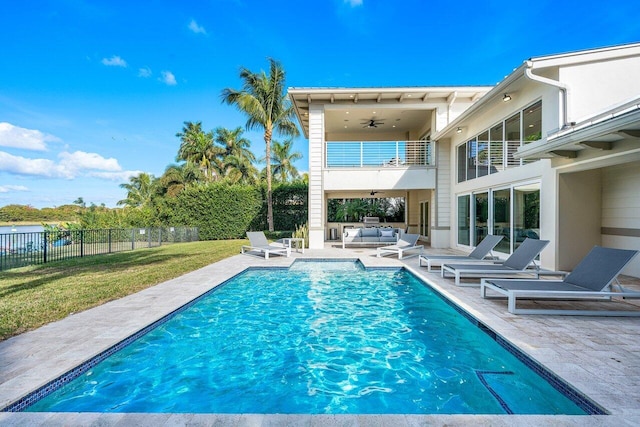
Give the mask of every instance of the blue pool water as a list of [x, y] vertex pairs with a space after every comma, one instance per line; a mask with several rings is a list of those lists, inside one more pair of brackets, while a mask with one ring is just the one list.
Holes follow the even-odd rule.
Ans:
[[29, 411], [237, 413], [374, 413], [585, 414], [583, 410], [540, 377], [411, 274], [403, 269], [363, 269], [358, 262], [296, 262], [291, 269], [250, 269], [239, 275], [67, 384], [30, 406]]

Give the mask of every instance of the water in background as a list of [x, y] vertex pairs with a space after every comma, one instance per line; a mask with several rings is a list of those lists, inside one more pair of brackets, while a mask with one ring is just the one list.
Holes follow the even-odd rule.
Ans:
[[14, 226], [0, 226], [0, 234], [21, 233], [36, 232], [40, 232], [44, 231], [44, 227], [41, 225], [16, 225]]

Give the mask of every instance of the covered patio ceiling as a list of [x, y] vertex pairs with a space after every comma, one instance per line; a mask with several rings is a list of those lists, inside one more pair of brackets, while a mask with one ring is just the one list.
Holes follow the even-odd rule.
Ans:
[[[353, 135], [357, 140], [365, 131], [373, 136], [374, 133], [404, 133], [417, 130], [430, 123], [432, 110], [438, 105], [446, 104], [453, 105], [456, 101], [475, 102], [492, 88], [487, 86], [467, 87], [412, 87], [376, 88], [289, 88], [288, 92], [303, 130], [305, 137], [309, 137], [309, 106], [313, 103], [325, 104], [325, 132], [329, 134]], [[367, 126], [373, 119], [376, 126]]]

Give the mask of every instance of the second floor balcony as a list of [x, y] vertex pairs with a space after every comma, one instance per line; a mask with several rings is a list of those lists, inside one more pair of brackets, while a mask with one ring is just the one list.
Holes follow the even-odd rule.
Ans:
[[433, 154], [433, 142], [424, 140], [418, 141], [334, 141], [326, 142], [325, 165], [326, 169], [339, 168], [403, 168], [413, 166], [436, 166]]

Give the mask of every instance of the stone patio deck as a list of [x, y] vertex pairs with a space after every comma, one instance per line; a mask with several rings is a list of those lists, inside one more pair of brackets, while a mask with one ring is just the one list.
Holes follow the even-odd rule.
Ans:
[[[455, 287], [452, 279], [442, 279], [438, 273], [427, 273], [415, 257], [399, 261], [391, 257], [376, 258], [375, 249], [365, 248], [342, 249], [335, 243], [327, 243], [324, 250], [305, 250], [305, 254], [294, 252], [291, 258], [275, 257], [267, 261], [250, 255], [237, 255], [132, 295], [74, 315], [0, 343], [0, 407], [4, 407], [219, 284], [250, 266], [287, 266], [297, 258], [360, 258], [366, 266], [405, 266], [478, 319], [606, 409], [612, 415], [596, 416], [450, 415], [295, 415], [269, 414], [128, 414], [78, 413], [0, 413], [0, 425], [110, 425], [171, 426], [175, 425], [220, 426], [405, 426], [445, 425], [538, 426], [542, 425], [589, 426], [640, 426], [640, 318], [605, 318], [570, 316], [519, 316], [508, 314], [505, 300], [485, 300], [479, 297], [479, 288]], [[622, 283], [640, 291], [640, 281], [623, 277]], [[624, 302], [629, 305], [640, 310], [640, 304]], [[431, 253], [455, 253], [451, 251], [427, 251]]]

